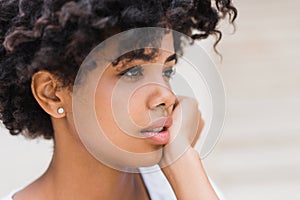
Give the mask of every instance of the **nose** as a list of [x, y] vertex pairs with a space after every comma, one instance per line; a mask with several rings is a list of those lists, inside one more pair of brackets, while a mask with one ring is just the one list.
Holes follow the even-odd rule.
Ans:
[[158, 112], [160, 116], [169, 116], [173, 112], [176, 102], [176, 96], [169, 87], [164, 86], [160, 85], [156, 85], [152, 94], [150, 97], [149, 102], [149, 108], [154, 111]]

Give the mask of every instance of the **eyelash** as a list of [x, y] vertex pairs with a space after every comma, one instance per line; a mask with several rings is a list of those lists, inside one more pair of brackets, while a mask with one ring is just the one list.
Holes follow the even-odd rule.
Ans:
[[[131, 80], [139, 80], [143, 75], [143, 71], [144, 71], [143, 67], [138, 65], [127, 69], [119, 74], [119, 76], [129, 78]], [[168, 67], [163, 70], [162, 75], [168, 79], [171, 79], [175, 74], [175, 68], [173, 67]]]
[[168, 68], [164, 69], [163, 74], [163, 76], [167, 78], [167, 79], [171, 79], [175, 74], [176, 72], [174, 67], [166, 67]]
[[118, 75], [122, 76], [120, 77], [126, 77], [132, 80], [139, 80], [143, 75], [143, 73], [144, 69], [140, 66], [135, 66], [130, 68], [129, 68], [124, 71]]

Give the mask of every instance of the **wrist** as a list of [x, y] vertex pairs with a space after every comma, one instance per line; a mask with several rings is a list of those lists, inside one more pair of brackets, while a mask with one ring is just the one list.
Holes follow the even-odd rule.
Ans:
[[218, 198], [209, 181], [206, 174], [201, 162], [200, 157], [197, 151], [193, 148], [189, 148], [180, 158], [170, 165], [162, 169], [162, 173], [163, 172], [170, 183], [176, 195], [177, 199], [218, 199]]
[[191, 168], [198, 169], [199, 169], [200, 166], [202, 170], [202, 164], [198, 153], [194, 148], [190, 147], [184, 152], [184, 154], [172, 163], [169, 165], [163, 168], [162, 167], [162, 171], [168, 175], [176, 172], [177, 175], [180, 172], [187, 172], [188, 169], [193, 169]]

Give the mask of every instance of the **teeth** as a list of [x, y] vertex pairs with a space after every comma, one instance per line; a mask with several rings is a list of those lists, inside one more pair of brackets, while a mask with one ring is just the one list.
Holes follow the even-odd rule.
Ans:
[[163, 127], [158, 127], [160, 128], [156, 128], [151, 130], [144, 131], [147, 132], [159, 132], [163, 130], [165, 128]]
[[160, 128], [156, 128], [151, 131], [155, 132], [159, 132], [163, 130], [163, 127], [158, 127]]

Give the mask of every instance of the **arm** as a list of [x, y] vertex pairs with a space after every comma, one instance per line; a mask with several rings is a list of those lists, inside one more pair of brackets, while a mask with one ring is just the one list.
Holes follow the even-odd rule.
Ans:
[[203, 199], [208, 200], [213, 200], [218, 198], [209, 181], [202, 164], [198, 152], [193, 147], [198, 139], [201, 131], [204, 125], [196, 100], [184, 97], [180, 97], [179, 101], [174, 110], [173, 115], [173, 124], [170, 130], [172, 137], [172, 141], [164, 147], [164, 155], [160, 163], [163, 172], [174, 190], [177, 199], [182, 200], [199, 200]]
[[170, 183], [173, 189], [178, 200], [199, 200], [203, 199], [208, 200], [217, 200], [218, 198], [209, 181], [206, 174], [200, 159], [197, 151], [193, 148], [189, 148], [181, 157], [172, 164], [162, 169], [163, 172]]

